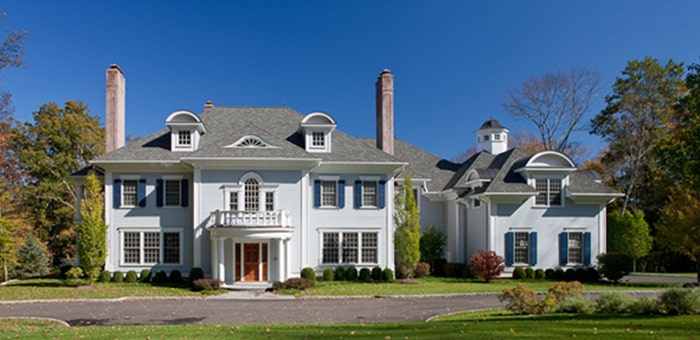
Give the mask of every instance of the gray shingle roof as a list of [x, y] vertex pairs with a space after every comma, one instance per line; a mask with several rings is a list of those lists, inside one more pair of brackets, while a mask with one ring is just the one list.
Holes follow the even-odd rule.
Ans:
[[[400, 160], [374, 147], [369, 147], [361, 138], [353, 138], [336, 129], [332, 134], [332, 153], [307, 153], [303, 144], [304, 137], [298, 131], [303, 115], [296, 111], [285, 107], [217, 107], [199, 115], [208, 132], [201, 137], [198, 150], [187, 152], [170, 152], [170, 133], [167, 128], [146, 137], [140, 138], [125, 146], [98, 158], [97, 161], [174, 161], [184, 158], [259, 158], [318, 159], [325, 161], [354, 162], [400, 162]], [[275, 147], [255, 148], [244, 148], [226, 147], [249, 135], [256, 135]]]
[[492, 118], [487, 121], [483, 123], [479, 130], [484, 129], [502, 129], [504, 128], [499, 122]]

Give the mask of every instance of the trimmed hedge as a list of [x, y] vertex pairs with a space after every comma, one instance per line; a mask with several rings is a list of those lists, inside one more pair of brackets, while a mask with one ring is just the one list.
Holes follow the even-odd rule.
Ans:
[[154, 276], [152, 278], [151, 283], [155, 285], [159, 284], [163, 284], [167, 282], [168, 281], [168, 277], [164, 270], [158, 270]]
[[325, 268], [323, 272], [323, 281], [333, 281], [335, 277], [335, 275], [332, 269], [330, 268]]
[[371, 279], [375, 282], [381, 282], [383, 279], [383, 274], [382, 270], [379, 266], [375, 266], [371, 271]]
[[362, 268], [359, 273], [359, 280], [363, 282], [371, 282], [371, 273], [370, 269], [366, 268]]
[[111, 274], [109, 271], [105, 270], [103, 270], [100, 274], [98, 278], [98, 282], [105, 283], [107, 283], [111, 281]]
[[137, 273], [133, 270], [129, 270], [126, 275], [125, 282], [130, 283], [136, 283], [138, 282], [138, 278]]
[[356, 281], [358, 278], [358, 273], [357, 269], [353, 266], [349, 266], [346, 270], [345, 272], [346, 280], [349, 281]]
[[513, 271], [512, 275], [512, 279], [517, 280], [522, 280], [526, 278], [526, 273], [524, 268], [522, 267], [516, 267]]
[[335, 272], [335, 278], [334, 276], [335, 281], [344, 281], [346, 276], [345, 273], [345, 268], [340, 266], [338, 267], [336, 267]]
[[314, 269], [309, 267], [306, 267], [302, 269], [300, 277], [316, 282], [316, 275]]
[[191, 283], [192, 283], [197, 280], [203, 279], [205, 278], [203, 269], [198, 267], [194, 267], [190, 270], [188, 278]]
[[214, 290], [220, 290], [222, 282], [219, 279], [203, 278], [192, 281], [192, 286], [191, 290], [195, 291]]
[[394, 282], [395, 280], [395, 278], [393, 270], [389, 268], [385, 268], [382, 275], [383, 281], [388, 282]]
[[124, 280], [124, 274], [120, 271], [115, 271], [113, 274], [111, 281], [111, 282], [118, 283], [122, 283]]
[[283, 282], [276, 281], [273, 285], [273, 289], [277, 290], [282, 289], [293, 289], [304, 290], [308, 288], [313, 287], [314, 283], [313, 281], [303, 278], [291, 278]]
[[139, 282], [144, 283], [150, 283], [151, 279], [151, 270], [149, 269], [142, 269], [139, 276]]

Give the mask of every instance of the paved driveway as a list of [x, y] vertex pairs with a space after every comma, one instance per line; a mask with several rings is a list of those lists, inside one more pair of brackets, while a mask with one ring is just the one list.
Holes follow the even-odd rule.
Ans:
[[0, 317], [42, 317], [62, 320], [72, 325], [172, 324], [238, 324], [245, 323], [268, 324], [319, 323], [388, 322], [424, 321], [433, 316], [463, 311], [502, 307], [496, 295], [476, 295], [471, 296], [393, 298], [298, 299], [294, 300], [246, 300], [214, 299], [178, 299], [134, 300], [117, 302], [109, 301], [55, 302], [0, 304]]

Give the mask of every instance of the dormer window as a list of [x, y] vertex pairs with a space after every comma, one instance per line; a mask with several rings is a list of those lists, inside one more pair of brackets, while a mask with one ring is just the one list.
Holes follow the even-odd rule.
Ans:
[[552, 179], [548, 178], [546, 179], [535, 179], [535, 188], [538, 192], [535, 200], [535, 205], [540, 206], [562, 206], [562, 179]]
[[317, 148], [321, 148], [325, 147], [325, 134], [322, 132], [312, 132], [312, 147]]
[[306, 151], [316, 153], [331, 153], [331, 139], [332, 133], [337, 125], [333, 118], [322, 112], [314, 112], [305, 116], [300, 123], [300, 131], [298, 131], [304, 135], [304, 142]]
[[177, 130], [178, 136], [178, 140], [177, 142], [178, 146], [185, 146], [190, 147], [192, 144], [192, 138], [191, 131], [187, 130], [179, 130], [178, 132]]

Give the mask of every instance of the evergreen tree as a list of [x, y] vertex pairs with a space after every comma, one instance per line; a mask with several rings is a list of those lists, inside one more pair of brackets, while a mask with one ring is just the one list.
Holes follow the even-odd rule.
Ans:
[[78, 242], [77, 246], [80, 259], [80, 265], [84, 269], [86, 278], [92, 283], [97, 279], [106, 259], [106, 247], [107, 227], [102, 217], [104, 209], [102, 187], [100, 182], [94, 172], [90, 172], [86, 179], [84, 197], [81, 202], [81, 215], [82, 219], [77, 228], [78, 238]]
[[48, 274], [48, 258], [45, 250], [39, 243], [34, 235], [32, 233], [25, 243], [18, 249], [18, 253], [17, 255], [19, 266], [18, 270], [21, 277], [41, 276]]
[[411, 176], [405, 175], [404, 185], [400, 193], [396, 198], [396, 210], [394, 214], [394, 221], [395, 225], [394, 240], [398, 273], [400, 277], [413, 278], [413, 273], [420, 259], [420, 240], [421, 236], [420, 225], [420, 219], [415, 198], [413, 194]]

